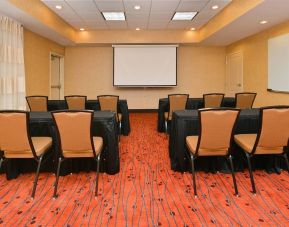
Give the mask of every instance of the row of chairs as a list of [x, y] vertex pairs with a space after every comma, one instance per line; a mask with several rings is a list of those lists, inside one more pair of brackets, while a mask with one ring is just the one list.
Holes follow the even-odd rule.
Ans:
[[[61, 165], [63, 161], [69, 158], [93, 158], [97, 163], [97, 171], [95, 191], [95, 196], [98, 196], [98, 180], [99, 174], [100, 156], [103, 145], [103, 141], [102, 137], [93, 137], [91, 132], [93, 115], [93, 111], [87, 111], [67, 110], [65, 111], [56, 111], [52, 112], [53, 120], [56, 126], [56, 133], [58, 138], [60, 151], [59, 152], [58, 164], [53, 197], [57, 198], [57, 190]], [[3, 162], [8, 159], [25, 159], [29, 158], [33, 159], [38, 163], [31, 196], [34, 199], [41, 165], [45, 153], [52, 148], [53, 142], [51, 137], [31, 137], [29, 130], [29, 112], [21, 111], [0, 111], [0, 169]]]
[[[177, 110], [182, 110], [186, 109], [187, 102], [189, 98], [189, 94], [170, 94], [172, 95], [168, 95], [169, 105], [169, 111], [164, 113], [165, 123], [165, 130], [167, 134], [168, 126], [168, 122], [171, 121], [172, 117], [172, 113]], [[252, 92], [244, 92], [240, 93], [236, 93], [235, 96], [236, 104], [236, 108], [243, 109], [252, 108], [255, 98], [257, 94]], [[221, 107], [222, 103], [223, 103], [224, 95], [223, 93], [211, 93], [207, 94], [203, 95], [204, 108], [217, 108]]]
[[[98, 102], [99, 100], [100, 110], [107, 111], [112, 111], [116, 113], [116, 120], [119, 126], [119, 130], [121, 135], [122, 119], [122, 114], [118, 112], [118, 106], [119, 96], [113, 95], [99, 95], [101, 96], [97, 96]], [[37, 112], [47, 112], [48, 110], [48, 97], [46, 96], [27, 96], [26, 98], [30, 111]], [[72, 110], [85, 110], [86, 108], [87, 96], [77, 95], [73, 95], [69, 96], [65, 96], [66, 106], [67, 104], [67, 109]]]
[[265, 107], [260, 109], [261, 122], [261, 126], [257, 134], [241, 134], [233, 135], [236, 127], [236, 122], [240, 112], [240, 109], [226, 109], [222, 108], [216, 109], [204, 109], [198, 110], [200, 126], [200, 132], [198, 136], [186, 136], [186, 144], [190, 154], [191, 158], [192, 174], [194, 191], [194, 195], [197, 196], [194, 162], [199, 156], [222, 156], [227, 158], [230, 164], [236, 196], [238, 194], [238, 190], [234, 172], [232, 152], [232, 147], [233, 141], [245, 151], [247, 159], [253, 193], [256, 194], [256, 188], [253, 176], [251, 161], [251, 158], [255, 155], [263, 155], [270, 154], [282, 156], [284, 157], [289, 173], [289, 165], [287, 155], [289, 151], [289, 106], [277, 106], [273, 107]]

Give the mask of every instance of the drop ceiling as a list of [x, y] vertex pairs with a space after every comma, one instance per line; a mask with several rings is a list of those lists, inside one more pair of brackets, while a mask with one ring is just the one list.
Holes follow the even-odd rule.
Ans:
[[[138, 28], [143, 29], [187, 29], [194, 28], [198, 29], [204, 25], [226, 6], [232, 1], [230, 0], [43, 0], [41, 1], [64, 20], [76, 29], [85, 28], [86, 30], [105, 29], [113, 30], [114, 29], [134, 29]], [[192, 21], [172, 21], [171, 19], [176, 11], [184, 12], [191, 11], [199, 12]], [[101, 13], [102, 12], [117, 12], [121, 11], [125, 12], [126, 17], [126, 21], [105, 21]], [[219, 9], [213, 10], [211, 7], [218, 4]], [[54, 7], [57, 5], [61, 5], [63, 9], [59, 10]], [[137, 5], [141, 7], [138, 11], [133, 8]]]

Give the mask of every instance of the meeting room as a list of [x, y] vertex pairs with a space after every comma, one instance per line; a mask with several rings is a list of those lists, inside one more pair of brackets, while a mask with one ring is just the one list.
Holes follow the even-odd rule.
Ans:
[[0, 226], [213, 226], [289, 226], [289, 4], [289, 0], [0, 0]]

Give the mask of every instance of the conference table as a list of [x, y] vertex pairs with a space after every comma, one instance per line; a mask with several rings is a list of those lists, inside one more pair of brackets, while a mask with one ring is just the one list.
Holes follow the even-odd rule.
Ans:
[[[198, 110], [183, 110], [173, 112], [171, 127], [169, 138], [169, 155], [171, 163], [171, 169], [175, 171], [184, 172], [191, 170], [190, 156], [186, 146], [186, 136], [193, 135], [198, 135], [199, 131], [199, 127]], [[251, 133], [257, 133], [260, 126], [259, 114], [259, 109], [246, 109], [241, 111], [237, 121], [237, 126], [234, 134]], [[208, 172], [214, 172], [219, 171], [226, 172], [230, 172], [230, 168], [224, 157], [200, 157], [195, 161], [196, 169]], [[280, 169], [286, 167], [283, 158], [269, 155], [261, 155], [253, 157], [253, 166], [256, 168], [265, 169], [269, 172], [280, 172]], [[247, 165], [247, 161], [243, 151], [234, 143], [233, 146], [233, 153], [235, 169], [237, 171], [242, 171]]]
[[[110, 111], [95, 111], [94, 113], [92, 130], [93, 136], [102, 136], [104, 143], [103, 149], [101, 154], [100, 171], [110, 174], [115, 174], [119, 172], [120, 166], [118, 140], [118, 130], [115, 113]], [[30, 132], [31, 136], [52, 136], [54, 144], [52, 149], [45, 154], [42, 165], [41, 171], [51, 172], [55, 172], [58, 156], [59, 149], [58, 144], [58, 139], [56, 135], [55, 127], [53, 122], [51, 112], [31, 112], [29, 122]], [[29, 159], [8, 159], [5, 164], [5, 170], [1, 170], [6, 172], [7, 179], [12, 179], [17, 177], [19, 173], [28, 172], [34, 172], [36, 169], [36, 161]], [[74, 172], [96, 170], [96, 164], [94, 160], [90, 158], [75, 158], [73, 159], [68, 159], [64, 161], [61, 167], [61, 175], [65, 175]]]
[[[163, 99], [159, 99], [158, 114], [158, 132], [165, 132], [165, 122], [164, 113], [169, 111], [169, 103], [168, 98], [161, 98]], [[203, 98], [189, 98], [187, 102], [186, 109], [199, 109], [204, 107], [204, 105]], [[226, 97], [223, 99], [222, 106], [223, 107], [235, 107], [235, 98], [231, 97]], [[168, 124], [168, 128], [170, 128], [169, 126]]]
[[[128, 109], [127, 100], [122, 100], [122, 99], [118, 101], [118, 112], [122, 114], [122, 122], [121, 134], [124, 135], [128, 135], [130, 132], [130, 126], [129, 113]], [[65, 101], [66, 100], [48, 100], [48, 111], [59, 110], [67, 109], [67, 105]], [[100, 110], [99, 100], [87, 100], [86, 103], [86, 109], [97, 111]]]

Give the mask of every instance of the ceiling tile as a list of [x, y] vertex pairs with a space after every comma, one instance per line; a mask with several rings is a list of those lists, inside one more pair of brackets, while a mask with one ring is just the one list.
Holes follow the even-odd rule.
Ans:
[[106, 21], [106, 23], [110, 29], [127, 29], [127, 22], [125, 21]]
[[112, 1], [113, 0], [109, 0], [107, 1], [95, 1], [98, 9], [102, 12], [111, 12], [124, 11], [124, 5], [122, 1], [118, 0]]
[[152, 13], [157, 12], [175, 12], [178, 6], [180, 1], [175, 1], [169, 0], [171, 1], [157, 0], [153, 0], [152, 3], [151, 7], [151, 11]]
[[93, 12], [97, 11], [97, 8], [95, 2], [92, 0], [65, 0], [68, 5], [76, 12]]
[[[123, 1], [124, 3], [125, 11], [128, 13], [134, 13], [138, 14], [145, 13], [149, 13], [151, 8], [151, 1], [147, 0], [146, 1], [142, 0], [138, 1], [132, 0], [125, 0]], [[139, 10], [135, 10], [133, 7], [137, 5], [141, 7]]]
[[170, 12], [172, 13], [151, 13], [149, 17], [151, 21], [152, 20], [163, 20], [170, 21], [172, 18], [174, 14], [174, 12]]
[[193, 11], [198, 12], [202, 10], [206, 5], [209, 1], [210, 0], [199, 0], [195, 1], [187, 0], [182, 0], [178, 6], [177, 10], [175, 11], [183, 11], [181, 12], [188, 11]]
[[184, 29], [189, 26], [189, 21], [172, 21], [168, 24], [167, 28], [172, 29]]

